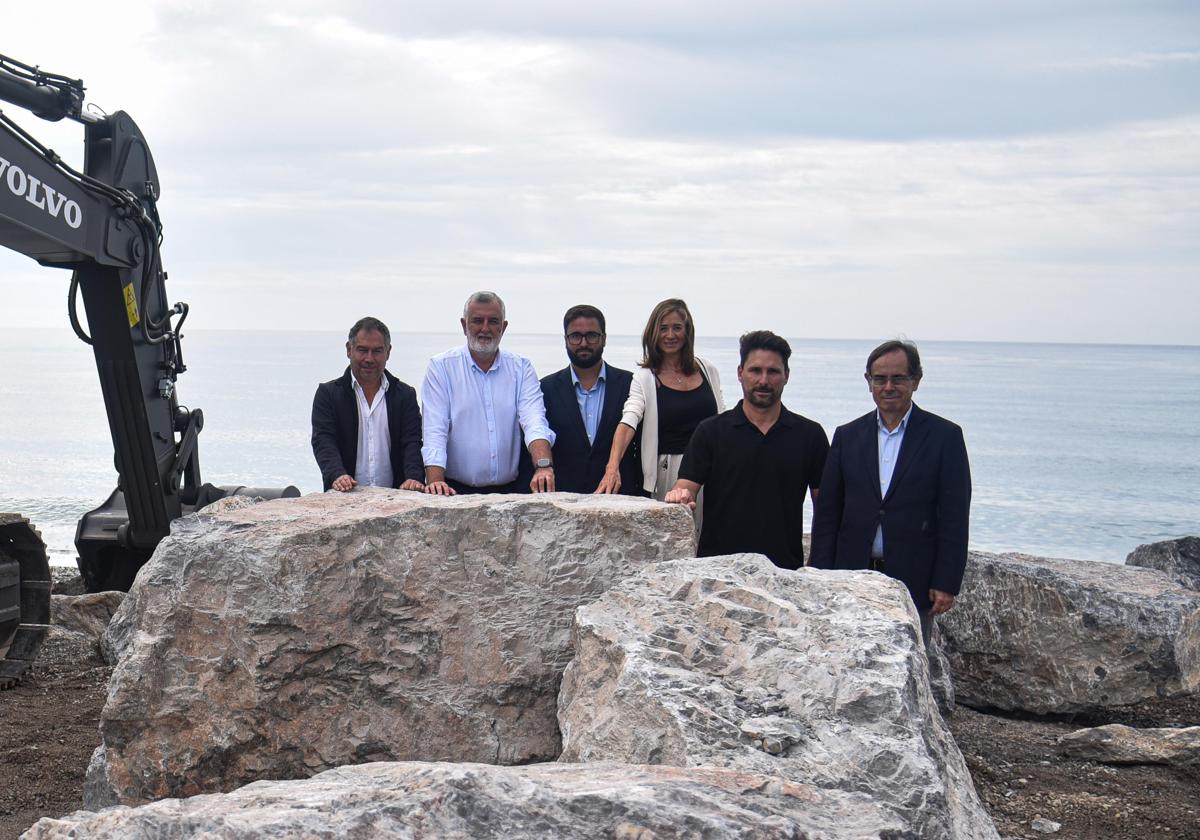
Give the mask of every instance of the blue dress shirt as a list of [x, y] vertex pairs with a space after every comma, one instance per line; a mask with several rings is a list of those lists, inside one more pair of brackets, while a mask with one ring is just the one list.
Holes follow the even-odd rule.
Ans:
[[422, 455], [425, 465], [444, 467], [447, 477], [477, 487], [505, 484], [516, 479], [523, 432], [525, 441], [544, 439], [552, 446], [556, 437], [546, 421], [542, 392], [531, 362], [524, 357], [501, 350], [486, 373], [474, 361], [467, 346], [463, 345], [432, 357], [421, 387], [423, 430]]
[[583, 387], [573, 367], [570, 368], [571, 377], [574, 384], [576, 396], [588, 439], [590, 443], [594, 443], [598, 427], [598, 423], [603, 409], [606, 383], [606, 364], [602, 362], [598, 378], [593, 387], [589, 391]]
[[[878, 448], [880, 487], [881, 498], [887, 494], [900, 450], [907, 424], [911, 415], [911, 406], [895, 429], [889, 431], [877, 409], [876, 415], [878, 426]], [[882, 525], [878, 525], [872, 548], [872, 557], [878, 558], [883, 557], [883, 540]]]

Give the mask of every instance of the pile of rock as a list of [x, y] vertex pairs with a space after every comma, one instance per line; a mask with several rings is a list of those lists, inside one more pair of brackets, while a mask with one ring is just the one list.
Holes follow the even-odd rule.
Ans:
[[[177, 524], [108, 626], [104, 648], [116, 665], [85, 795], [87, 807], [126, 806], [39, 822], [25, 838], [275, 837], [279, 836], [616, 837], [997, 838], [931, 691], [930, 670], [912, 605], [903, 586], [874, 572], [782, 571], [755, 554], [695, 560], [692, 519], [681, 507], [622, 497], [432, 497], [396, 491], [364, 490], [261, 503], [230, 499]], [[1141, 547], [1125, 568], [975, 552], [957, 605], [939, 631], [957, 683], [935, 673], [939, 694], [975, 705], [1043, 712], [1076, 711], [1200, 689], [1200, 598], [1180, 588], [1194, 571], [1195, 547], [1180, 540], [1172, 547]], [[1062, 750], [1094, 760], [1196, 761], [1198, 729], [1149, 733], [1106, 727], [1064, 737]], [[57, 620], [93, 634], [120, 601], [106, 595], [57, 601]]]
[[[595, 836], [637, 838], [679, 835], [786, 837], [996, 836], [933, 701], [914, 611], [903, 588], [872, 573], [783, 572], [758, 556], [667, 562], [694, 554], [691, 518], [684, 509], [633, 499], [570, 496], [438, 499], [402, 492], [368, 491], [229, 507], [184, 521], [146, 567], [110, 629], [109, 651], [117, 660], [87, 793], [89, 808], [242, 788], [235, 792], [41, 821], [28, 838], [198, 836], [207, 830], [238, 838], [364, 832], [374, 836]], [[507, 767], [394, 762], [407, 759], [514, 764], [553, 759], [562, 751], [560, 764]]]

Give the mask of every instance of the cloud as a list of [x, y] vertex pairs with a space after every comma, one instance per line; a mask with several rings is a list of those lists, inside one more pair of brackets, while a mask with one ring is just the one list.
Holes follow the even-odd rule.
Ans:
[[[251, 327], [269, 310], [280, 324], [317, 329], [371, 300], [424, 324], [440, 323], [474, 287], [502, 287], [529, 324], [552, 324], [580, 292], [615, 302], [615, 328], [636, 331], [648, 301], [682, 293], [716, 330], [734, 333], [765, 313], [781, 318], [790, 307], [811, 335], [880, 334], [899, 330], [939, 337], [1096, 337], [1134, 334], [1128, 313], [1145, 311], [1145, 334], [1192, 341], [1179, 313], [1195, 299], [1199, 116], [1192, 8], [1170, 3], [957, 4], [767, 3], [559, 4], [395, 4], [327, 1], [147, 3], [120, 5], [128, 27], [86, 5], [63, 12], [92, 30], [31, 39], [21, 59], [84, 78], [95, 101], [131, 112], [146, 132], [161, 174], [172, 295], [193, 302], [192, 323]], [[0, 255], [0, 280], [19, 288], [0, 320], [59, 322], [61, 292], [24, 291], [59, 278], [11, 255]], [[1149, 277], [1174, 299], [1117, 305], [1111, 289]], [[32, 122], [67, 157], [81, 149], [78, 127]], [[21, 28], [45, 33], [48, 21], [19, 6]], [[1082, 295], [1096, 311], [1090, 319], [1066, 318]]]

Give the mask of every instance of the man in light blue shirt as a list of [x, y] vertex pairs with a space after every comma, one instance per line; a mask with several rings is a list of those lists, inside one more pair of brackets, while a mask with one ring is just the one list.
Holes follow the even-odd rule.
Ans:
[[869, 354], [864, 375], [877, 409], [836, 429], [825, 466], [813, 520], [810, 565], [822, 569], [873, 569], [904, 583], [921, 618], [921, 635], [928, 645], [935, 616], [952, 608], [963, 579], [968, 555], [969, 515], [971, 488], [969, 461], [961, 427], [916, 405], [912, 399], [924, 377], [919, 352], [911, 342], [892, 340], [881, 344]]
[[[909, 419], [912, 413], [911, 401], [898, 425], [891, 429], [881, 412], [877, 409], [878, 435], [878, 461], [880, 481], [880, 499], [886, 497], [888, 492]], [[877, 528], [872, 546], [871, 554], [872, 560], [880, 560], [884, 557], [883, 546], [883, 531], [881, 523]]]
[[435, 494], [523, 492], [517, 481], [522, 435], [536, 466], [529, 487], [535, 492], [548, 492], [556, 489], [551, 449], [556, 436], [547, 423], [540, 385], [529, 359], [500, 350], [499, 344], [507, 326], [503, 301], [494, 292], [476, 292], [467, 299], [461, 321], [467, 344], [440, 354], [430, 361], [421, 390], [423, 409], [423, 456], [426, 472], [426, 492]]

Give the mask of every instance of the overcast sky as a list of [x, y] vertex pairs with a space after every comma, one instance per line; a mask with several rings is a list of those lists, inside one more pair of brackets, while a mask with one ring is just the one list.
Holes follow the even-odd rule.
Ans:
[[[130, 113], [146, 134], [159, 168], [170, 297], [190, 302], [192, 328], [343, 329], [364, 313], [376, 314], [398, 331], [453, 331], [463, 298], [477, 288], [504, 295], [514, 332], [553, 332], [568, 305], [589, 301], [608, 312], [610, 333], [639, 333], [652, 304], [671, 295], [689, 300], [701, 331], [714, 336], [766, 327], [794, 337], [1200, 343], [1200, 5], [1194, 1], [812, 2], [384, 2], [380, 0], [5, 3], [0, 53], [86, 81], [90, 103]], [[0, 326], [64, 327], [67, 276], [8, 251], [0, 253]], [[70, 159], [81, 157], [82, 129], [74, 123], [50, 124], [0, 102], [2, 109]]]

